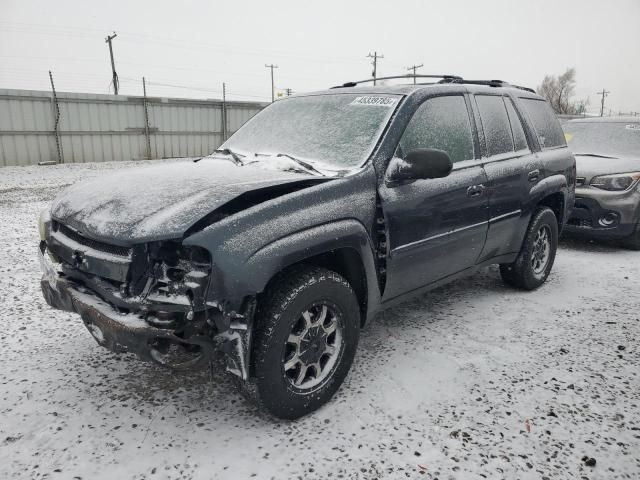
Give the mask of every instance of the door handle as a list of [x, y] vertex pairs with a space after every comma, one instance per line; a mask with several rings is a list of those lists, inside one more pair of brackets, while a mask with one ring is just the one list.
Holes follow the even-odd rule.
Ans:
[[482, 195], [484, 190], [484, 186], [482, 185], [472, 185], [474, 186], [470, 186], [467, 190], [467, 196], [472, 197], [476, 197]]
[[530, 171], [528, 174], [528, 179], [530, 182], [534, 182], [538, 180], [540, 175], [540, 172], [537, 168], [536, 170]]

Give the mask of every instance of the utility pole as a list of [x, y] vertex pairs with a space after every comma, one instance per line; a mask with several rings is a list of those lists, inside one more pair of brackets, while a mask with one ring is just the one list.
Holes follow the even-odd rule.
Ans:
[[413, 65], [409, 67], [405, 68], [409, 71], [409, 70], [413, 70], [413, 80], [414, 86], [416, 83], [416, 70], [419, 68], [421, 68], [425, 65], [421, 64], [419, 65]]
[[375, 50], [373, 56], [370, 52], [366, 57], [368, 58], [372, 58], [373, 71], [372, 74], [374, 80], [373, 84], [376, 85], [377, 71], [377, 63], [378, 59], [383, 59], [384, 57], [383, 55], [379, 55]]
[[116, 72], [113, 51], [112, 44], [112, 40], [117, 36], [114, 31], [113, 35], [109, 36], [108, 35], [104, 42], [108, 43], [109, 47], [113, 79], [112, 80], [114, 88], [114, 94], [118, 96], [119, 84], [118, 77]]
[[54, 135], [55, 139], [58, 158], [58, 163], [64, 163], [63, 150], [62, 142], [60, 136], [59, 128], [60, 118], [60, 112], [58, 100], [56, 91], [53, 79], [52, 73], [53, 72], [49, 71], [49, 77], [50, 79], [53, 97], [54, 115]]
[[286, 88], [285, 91], [285, 93], [288, 98], [289, 95], [290, 97], [293, 92], [294, 91], [290, 88]]
[[273, 64], [265, 64], [265, 68], [270, 68], [271, 72], [271, 80], [272, 104], [275, 100], [275, 96], [274, 77], [274, 68], [278, 68], [278, 66]]
[[604, 111], [605, 97], [610, 93], [612, 92], [608, 91], [607, 91], [603, 88], [604, 89], [600, 92], [597, 92], [597, 94], [602, 96], [601, 103], [601, 107], [600, 116], [601, 118], [604, 114]]

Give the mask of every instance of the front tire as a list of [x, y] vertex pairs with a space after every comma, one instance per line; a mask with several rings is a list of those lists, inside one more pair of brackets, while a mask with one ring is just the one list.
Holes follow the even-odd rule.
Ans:
[[328, 401], [338, 389], [347, 375], [354, 358], [359, 337], [360, 311], [356, 295], [347, 281], [337, 273], [323, 268], [309, 267], [277, 282], [270, 290], [258, 315], [253, 346], [253, 363], [255, 375], [255, 398], [260, 406], [277, 417], [285, 419], [295, 419], [314, 411]]
[[508, 264], [500, 264], [500, 271], [503, 281], [509, 285], [525, 290], [532, 290], [537, 288], [545, 282], [552, 269], [556, 254], [558, 242], [558, 226], [557, 219], [553, 211], [547, 207], [541, 207], [534, 212], [525, 236], [521, 250], [515, 262]]

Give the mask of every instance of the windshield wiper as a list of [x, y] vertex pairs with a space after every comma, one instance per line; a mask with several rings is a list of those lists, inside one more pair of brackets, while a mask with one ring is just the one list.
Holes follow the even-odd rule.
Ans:
[[[224, 155], [229, 156], [235, 164], [239, 166], [244, 166], [244, 161], [240, 158], [245, 156], [234, 151], [228, 148], [222, 149], [217, 149], [212, 153], [220, 153]], [[206, 157], [202, 157], [194, 160], [195, 163]]]
[[284, 157], [288, 158], [293, 161], [300, 166], [309, 173], [325, 176], [324, 174], [309, 163], [295, 157], [289, 154], [283, 153], [279, 153], [274, 156], [279, 157]]
[[617, 159], [618, 157], [607, 155], [592, 153], [575, 153], [574, 155], [582, 156], [586, 156], [602, 158]]

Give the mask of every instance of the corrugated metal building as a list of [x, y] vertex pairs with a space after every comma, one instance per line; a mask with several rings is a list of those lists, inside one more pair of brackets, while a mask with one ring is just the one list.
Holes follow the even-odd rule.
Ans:
[[[0, 89], [0, 166], [36, 164], [42, 162], [59, 161], [57, 138], [59, 142], [63, 163], [197, 156], [208, 154], [223, 142], [223, 103], [219, 100], [203, 100], [148, 97], [140, 97], [74, 93], [57, 93], [57, 100], [59, 111], [58, 135], [55, 130], [57, 109], [51, 92]], [[263, 103], [228, 101], [226, 105], [227, 137], [267, 104]], [[148, 117], [148, 129], [145, 124]]]

